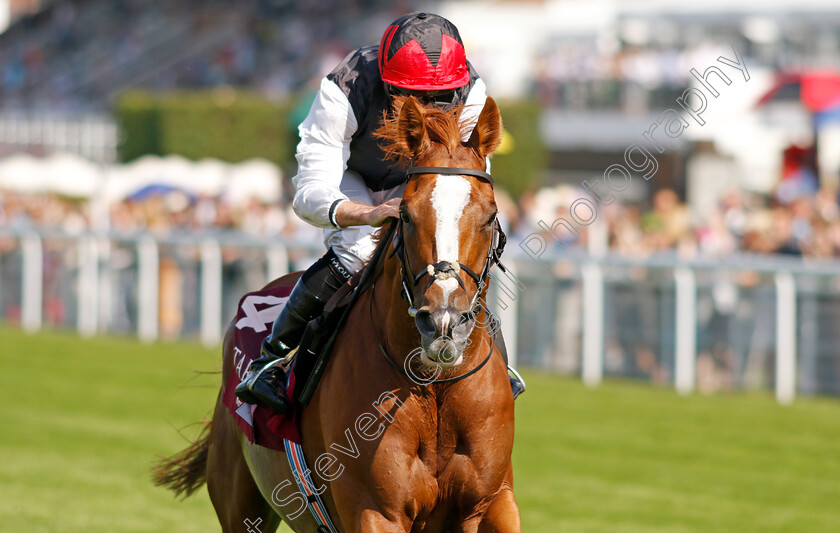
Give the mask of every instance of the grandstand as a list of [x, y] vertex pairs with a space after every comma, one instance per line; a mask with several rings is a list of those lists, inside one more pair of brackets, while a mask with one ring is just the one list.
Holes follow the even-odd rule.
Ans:
[[[281, 98], [325, 74], [347, 51], [370, 42], [395, 15], [419, 6], [396, 2], [252, 0], [237, 2], [222, 0], [182, 0], [161, 5], [145, 0], [68, 0], [18, 3], [17, 19], [0, 37], [0, 58], [4, 67], [0, 95], [4, 106], [105, 109], [119, 91], [136, 86], [159, 90], [229, 85], [251, 87]], [[423, 5], [458, 20], [477, 67], [500, 96], [510, 97], [532, 92], [550, 106], [575, 109], [617, 108], [629, 112], [667, 106], [689, 79], [692, 58], [714, 43], [735, 46], [757, 65], [772, 69], [838, 67], [836, 26], [840, 20], [840, 8], [828, 1], [715, 3], [676, 6], [666, 1], [635, 2], [609, 1], [590, 8], [585, 3], [545, 0], [520, 6], [517, 2], [427, 2]]]
[[[106, 110], [117, 93], [132, 86], [157, 89], [209, 87], [226, 84], [256, 88], [278, 98], [300, 89], [356, 46], [368, 41], [402, 7], [386, 1], [311, 1], [253, 0], [237, 2], [220, 0], [186, 0], [162, 4], [145, 0], [69, 0], [45, 3], [43, 10], [21, 18], [0, 35], [0, 64], [4, 65], [0, 102], [3, 106], [41, 109], [45, 106], [61, 110]], [[342, 23], [347, 20], [361, 21], [350, 25]]]

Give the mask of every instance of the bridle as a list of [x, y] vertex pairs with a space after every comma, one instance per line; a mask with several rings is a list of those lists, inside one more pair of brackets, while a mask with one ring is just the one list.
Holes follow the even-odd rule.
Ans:
[[[398, 219], [394, 246], [391, 256], [396, 255], [401, 265], [400, 272], [402, 287], [402, 296], [409, 304], [409, 315], [415, 317], [417, 310], [413, 296], [417, 284], [427, 275], [431, 278], [423, 292], [427, 291], [436, 280], [455, 278], [462, 289], [466, 292], [466, 287], [460, 275], [461, 270], [472, 278], [476, 284], [477, 289], [469, 308], [473, 315], [477, 313], [478, 299], [485, 285], [491, 269], [494, 265], [498, 265], [503, 272], [507, 271], [500, 260], [506, 244], [506, 236], [497, 217], [493, 220], [493, 230], [490, 246], [481, 273], [477, 273], [462, 263], [454, 263], [443, 261], [430, 265], [414, 274], [404, 244], [402, 217]], [[474, 176], [494, 186], [494, 178], [488, 173], [478, 169], [454, 167], [415, 166], [406, 170], [406, 177], [416, 174], [433, 174]]]
[[[404, 245], [403, 228], [403, 221], [401, 217], [396, 222], [396, 232], [394, 236], [394, 247], [389, 257], [396, 255], [401, 265], [400, 272], [402, 288], [401, 295], [409, 304], [408, 314], [414, 318], [417, 312], [413, 297], [414, 290], [418, 282], [428, 274], [430, 280], [424, 291], [428, 290], [436, 280], [454, 277], [462, 289], [467, 290], [459, 273], [464, 270], [475, 282], [477, 289], [470, 305], [470, 315], [477, 315], [478, 301], [492, 267], [497, 264], [503, 272], [508, 272], [500, 260], [506, 244], [506, 237], [498, 219], [494, 217], [491, 243], [480, 275], [462, 263], [453, 263], [442, 261], [432, 264], [412, 275], [411, 265]], [[477, 177], [493, 186], [495, 182], [489, 173], [477, 169], [454, 167], [425, 167], [410, 167], [406, 172], [406, 177], [417, 174], [467, 175]], [[450, 383], [462, 380], [478, 372], [490, 360], [495, 348], [495, 335], [491, 335], [491, 342], [488, 354], [475, 368], [461, 375], [443, 379], [435, 379], [434, 383]], [[373, 313], [373, 296], [371, 295], [369, 312], [378, 346], [387, 361], [400, 373], [411, 379], [406, 370], [395, 362], [381, 342], [377, 329]], [[370, 289], [374, 290], [375, 283]]]

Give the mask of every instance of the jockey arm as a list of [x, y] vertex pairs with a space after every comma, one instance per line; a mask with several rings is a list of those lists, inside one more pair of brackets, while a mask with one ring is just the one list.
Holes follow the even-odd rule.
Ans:
[[371, 206], [350, 200], [342, 201], [335, 210], [335, 220], [340, 227], [363, 225], [367, 225], [375, 227], [379, 227], [389, 218], [397, 218], [399, 215], [399, 207], [401, 202], [401, 198], [393, 198], [378, 206]]
[[[460, 119], [463, 124], [464, 122], [474, 124], [476, 123], [487, 99], [486, 86], [482, 79], [478, 78], [474, 83], [468, 94], [464, 104], [465, 106], [460, 115]], [[486, 166], [486, 172], [491, 173], [490, 159], [488, 156], [485, 160]], [[462, 140], [467, 141], [472, 131], [471, 129]]]
[[[295, 190], [293, 208], [297, 215], [314, 226], [324, 228], [333, 227], [330, 217], [330, 208], [335, 202], [341, 201], [335, 208], [334, 218], [346, 211], [346, 207], [338, 209], [343, 204], [352, 203], [340, 189], [340, 184], [344, 174], [350, 154], [350, 143], [358, 125], [349, 102], [338, 86], [324, 78], [307, 117], [299, 127], [300, 142], [297, 147], [298, 174], [292, 179]], [[346, 223], [355, 220], [342, 220]]]

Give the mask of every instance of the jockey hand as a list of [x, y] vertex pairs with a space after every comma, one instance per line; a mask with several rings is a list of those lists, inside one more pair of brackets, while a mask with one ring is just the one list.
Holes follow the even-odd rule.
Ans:
[[393, 198], [377, 206], [372, 206], [349, 200], [341, 202], [337, 207], [335, 211], [335, 219], [339, 226], [343, 227], [368, 225], [367, 226], [379, 227], [389, 218], [395, 218], [399, 217], [399, 208], [402, 198]]

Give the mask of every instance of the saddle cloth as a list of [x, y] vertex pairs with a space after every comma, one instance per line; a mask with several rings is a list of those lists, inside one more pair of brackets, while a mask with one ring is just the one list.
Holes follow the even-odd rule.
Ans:
[[233, 339], [234, 353], [232, 369], [225, 378], [225, 389], [222, 402], [228, 409], [239, 427], [252, 443], [278, 450], [284, 450], [283, 440], [287, 439], [298, 444], [301, 442], [298, 420], [298, 410], [295, 399], [295, 373], [293, 368], [288, 373], [287, 394], [292, 403], [293, 408], [289, 414], [280, 414], [265, 406], [256, 406], [244, 403], [235, 396], [234, 390], [246, 373], [250, 362], [259, 357], [262, 340], [269, 334], [274, 321], [285, 304], [292, 289], [293, 285], [283, 285], [246, 294], [240, 301], [234, 322]]

